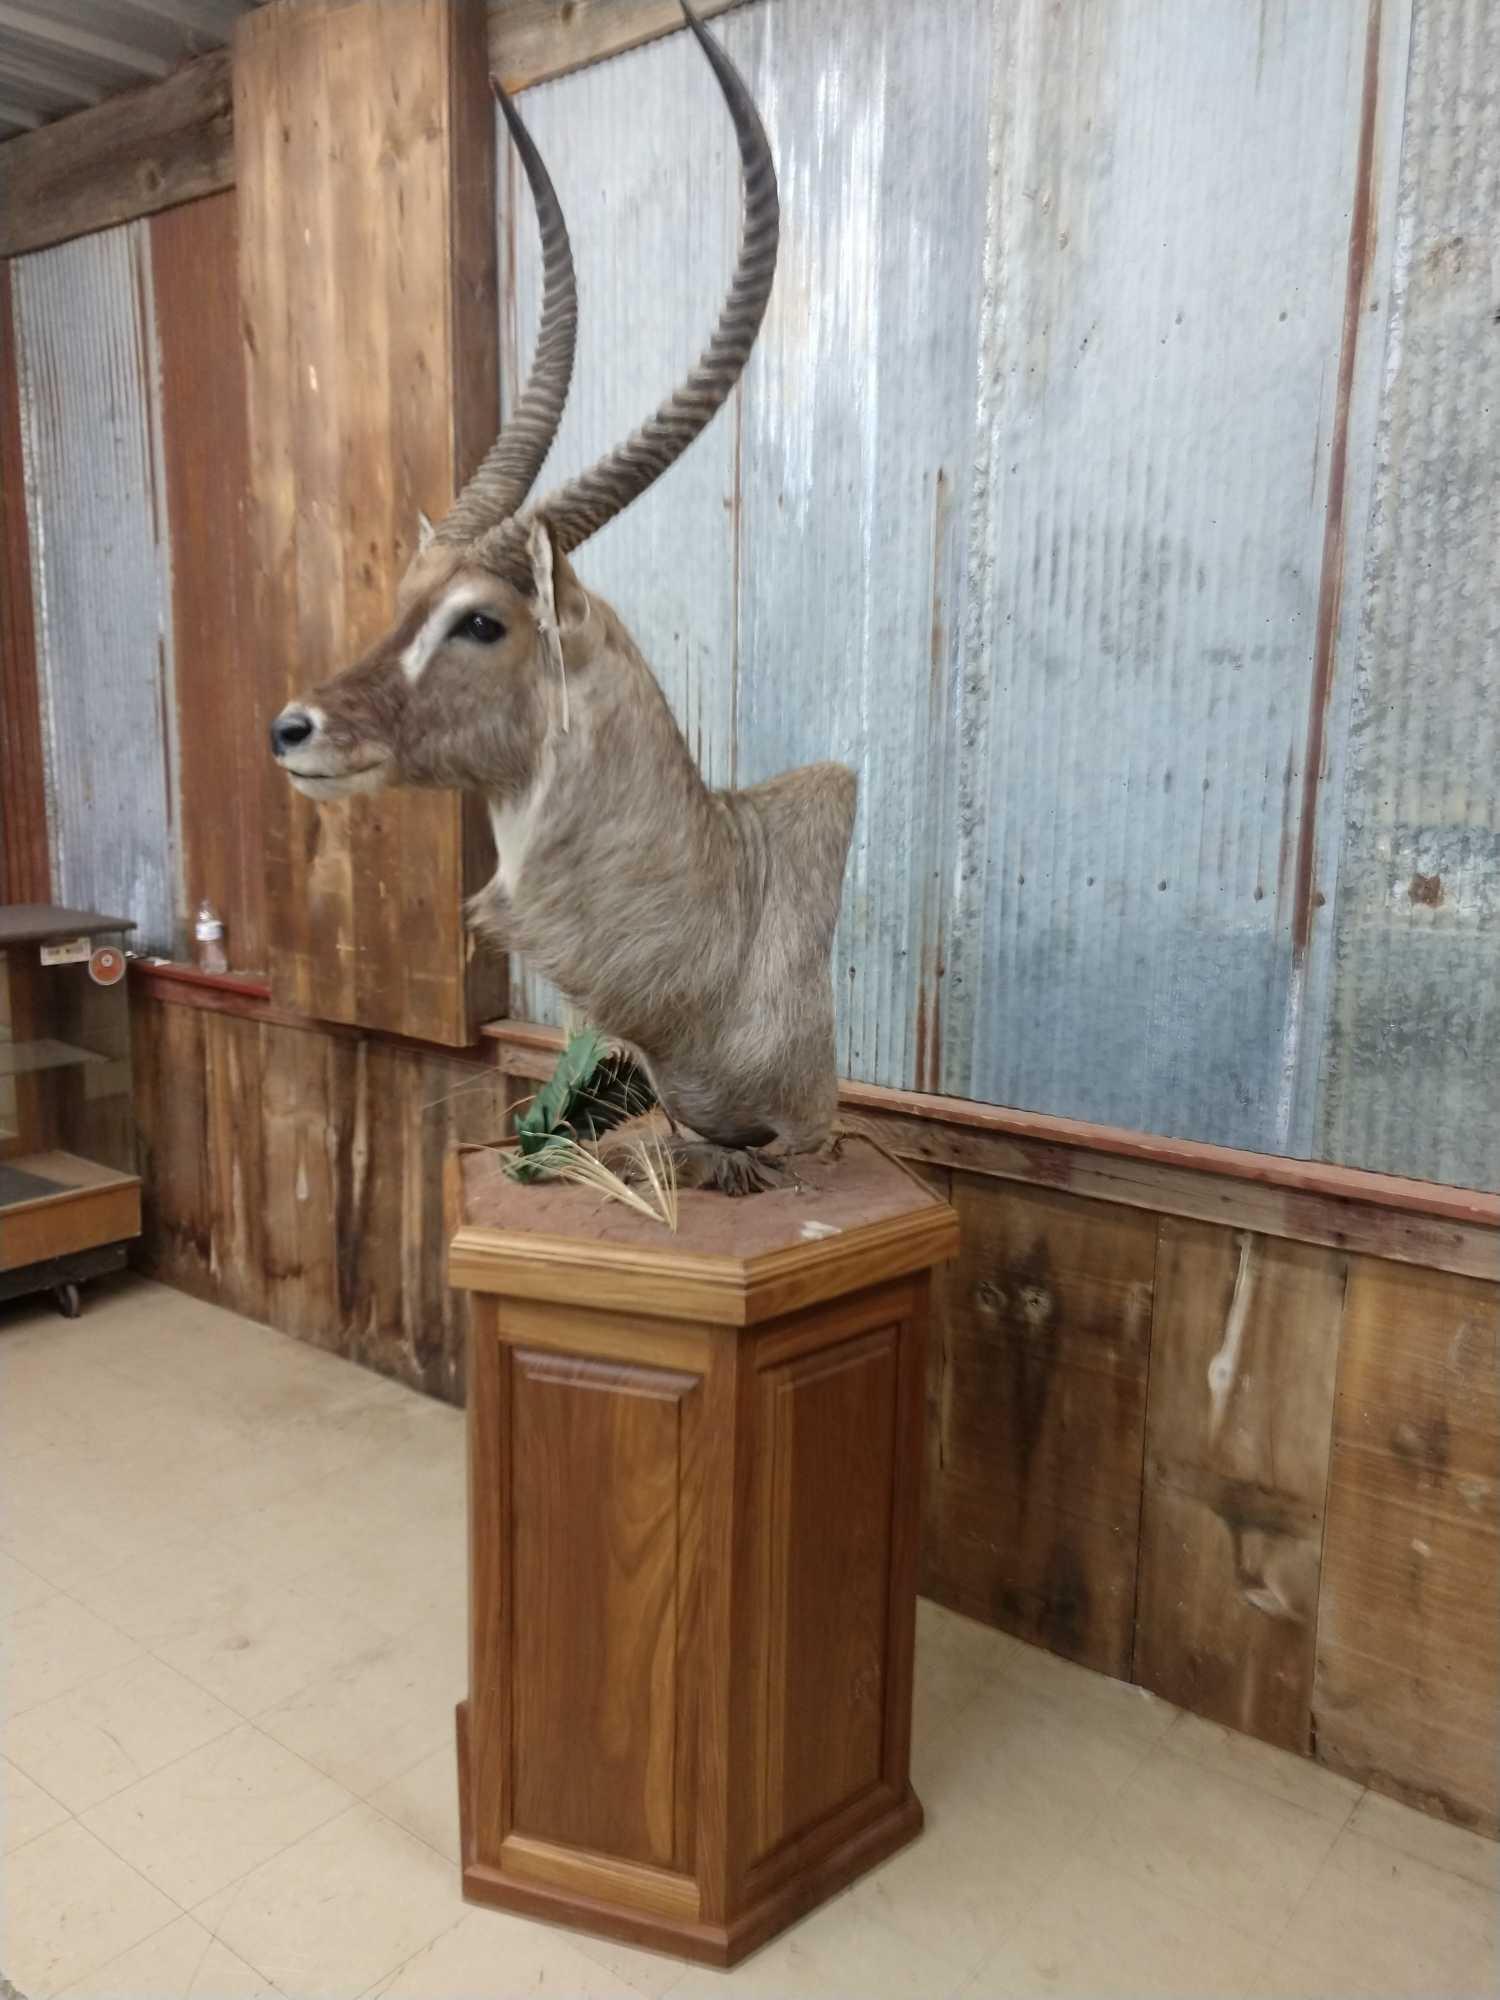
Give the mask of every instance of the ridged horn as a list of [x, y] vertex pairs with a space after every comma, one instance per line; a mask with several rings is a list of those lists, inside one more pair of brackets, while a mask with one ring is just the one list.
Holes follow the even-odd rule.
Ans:
[[533, 194], [543, 250], [544, 276], [543, 308], [531, 370], [508, 422], [436, 531], [437, 541], [466, 543], [520, 510], [546, 458], [561, 418], [573, 373], [577, 327], [577, 292], [570, 244], [560, 202], [537, 149], [506, 91], [494, 77], [490, 82], [521, 158]]
[[743, 181], [743, 213], [738, 264], [711, 342], [683, 384], [639, 430], [586, 471], [540, 503], [538, 510], [549, 521], [560, 549], [570, 552], [628, 506], [674, 463], [728, 398], [746, 363], [763, 318], [775, 273], [779, 234], [779, 207], [774, 163], [761, 119], [740, 73], [707, 32], [686, 0], [682, 0], [684, 14], [714, 71], [734, 123], [740, 153]]

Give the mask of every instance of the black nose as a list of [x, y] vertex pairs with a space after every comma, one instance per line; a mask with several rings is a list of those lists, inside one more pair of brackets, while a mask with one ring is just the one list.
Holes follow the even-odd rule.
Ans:
[[270, 742], [274, 756], [281, 757], [314, 734], [314, 722], [303, 710], [293, 708], [285, 711], [274, 720], [270, 727]]

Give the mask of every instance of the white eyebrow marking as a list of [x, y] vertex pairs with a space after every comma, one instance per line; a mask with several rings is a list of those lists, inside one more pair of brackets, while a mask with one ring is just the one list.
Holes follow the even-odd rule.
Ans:
[[418, 681], [437, 648], [458, 616], [482, 603], [484, 594], [471, 584], [450, 590], [429, 614], [414, 638], [400, 656], [400, 665], [407, 680], [414, 685]]

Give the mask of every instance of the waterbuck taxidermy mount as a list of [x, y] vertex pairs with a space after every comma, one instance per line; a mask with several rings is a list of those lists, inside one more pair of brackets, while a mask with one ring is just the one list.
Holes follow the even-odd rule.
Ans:
[[684, 5], [733, 118], [743, 171], [743, 215], [737, 268], [711, 342], [683, 385], [626, 441], [532, 509], [521, 511], [557, 431], [573, 369], [578, 309], [569, 238], [552, 182], [512, 103], [495, 87], [537, 205], [543, 251], [544, 298], [534, 364], [510, 420], [447, 516], [425, 538], [398, 591], [398, 621], [358, 662], [286, 707], [271, 726], [272, 751], [296, 788], [319, 801], [394, 784], [474, 790], [486, 797], [499, 861], [493, 880], [474, 900], [470, 920], [502, 948], [523, 952], [600, 1031], [638, 1055], [672, 1123], [688, 1129], [676, 1156], [685, 1184], [755, 1185], [745, 1149], [815, 1150], [829, 1138], [837, 1100], [831, 948], [855, 806], [855, 776], [839, 764], [810, 765], [746, 790], [708, 789], [655, 679], [615, 612], [580, 583], [568, 558], [672, 466], [732, 392], [758, 333], [774, 277], [780, 224], [775, 172], [765, 132], [743, 78]]

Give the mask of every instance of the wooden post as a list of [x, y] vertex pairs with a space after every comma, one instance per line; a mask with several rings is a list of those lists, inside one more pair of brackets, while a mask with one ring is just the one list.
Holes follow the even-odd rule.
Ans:
[[[415, 547], [419, 509], [439, 518], [494, 436], [498, 421], [493, 135], [482, 0], [280, 0], [239, 17], [234, 48], [235, 148], [240, 207], [240, 273], [248, 383], [252, 521], [267, 711], [351, 662], [393, 619], [396, 586]], [[451, 795], [395, 792], [318, 808], [297, 797], [266, 763], [269, 966], [277, 1002], [313, 1016], [464, 1046], [504, 999], [500, 964], [472, 956], [461, 908], [491, 863], [478, 808]]]
[[915, 1836], [923, 1818], [908, 1775], [929, 1269], [957, 1247], [956, 1215], [868, 1141], [848, 1140], [841, 1161], [809, 1169], [810, 1189], [739, 1202], [685, 1193], [677, 1236], [575, 1189], [517, 1189], [487, 1152], [467, 1160], [466, 1216], [449, 1259], [453, 1282], [475, 1293], [469, 1371], [471, 1676], [458, 1727], [464, 1890], [471, 1899], [604, 1932], [720, 1965], [734, 1961]]

